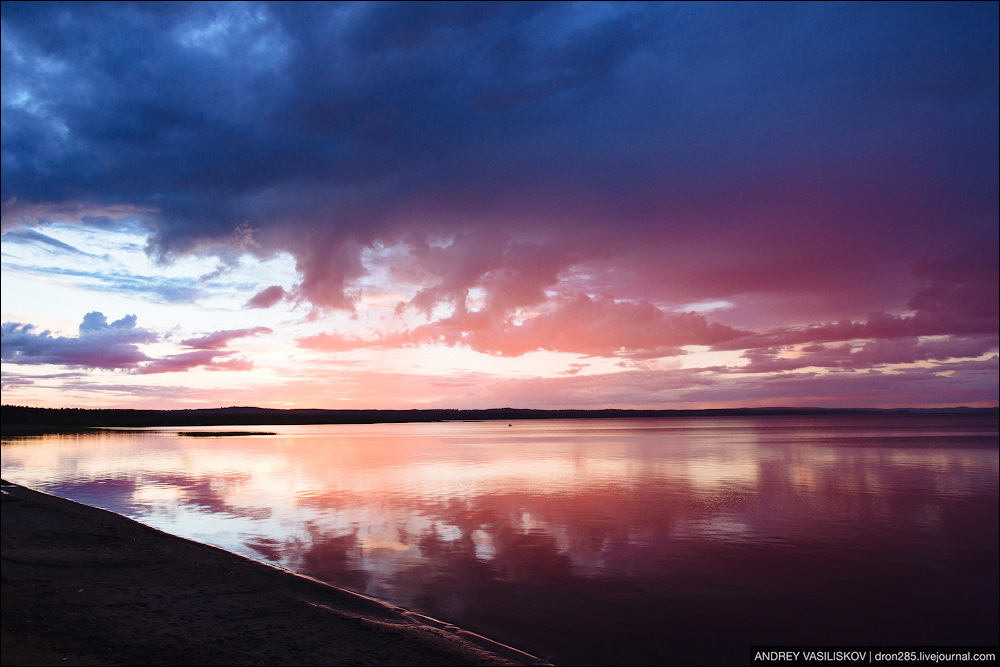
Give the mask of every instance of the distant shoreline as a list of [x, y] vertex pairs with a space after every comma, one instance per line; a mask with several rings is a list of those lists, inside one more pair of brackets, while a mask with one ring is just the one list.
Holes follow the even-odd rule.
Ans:
[[551, 419], [603, 419], [713, 417], [808, 416], [854, 416], [950, 414], [961, 415], [998, 414], [998, 408], [909, 408], [887, 409], [863, 408], [793, 408], [789, 407], [705, 409], [697, 410], [603, 409], [558, 409], [554, 410], [510, 408], [478, 409], [344, 410], [302, 409], [279, 409], [243, 407], [173, 410], [46, 408], [2, 405], [3, 433], [22, 433], [87, 430], [102, 427], [139, 427], [356, 424], [461, 421], [509, 421]]

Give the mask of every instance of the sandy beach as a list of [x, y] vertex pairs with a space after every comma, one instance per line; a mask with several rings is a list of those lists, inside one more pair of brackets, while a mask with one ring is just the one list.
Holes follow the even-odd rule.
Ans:
[[2, 665], [236, 664], [471, 665], [545, 664], [532, 656], [442, 622], [212, 547], [169, 535], [113, 513], [3, 482], [2, 530]]

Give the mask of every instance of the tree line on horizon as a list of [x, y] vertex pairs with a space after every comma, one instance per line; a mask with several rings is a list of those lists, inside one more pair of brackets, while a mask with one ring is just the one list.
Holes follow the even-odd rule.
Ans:
[[708, 416], [759, 416], [960, 413], [998, 413], [998, 408], [973, 408], [963, 407], [930, 409], [908, 408], [893, 409], [849, 408], [800, 408], [784, 407], [762, 408], [664, 409], [534, 409], [517, 408], [467, 409], [287, 409], [240, 407], [167, 410], [127, 409], [43, 408], [3, 404], [1, 417], [4, 430], [17, 429], [53, 429], [111, 427], [193, 426], [272, 424], [345, 424], [462, 421], [556, 419], [654, 418]]

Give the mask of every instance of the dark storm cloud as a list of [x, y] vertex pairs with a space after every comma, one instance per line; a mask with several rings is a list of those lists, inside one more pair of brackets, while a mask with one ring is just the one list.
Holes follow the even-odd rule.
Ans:
[[[808, 303], [814, 316], [848, 316], [903, 307], [917, 277], [910, 271], [923, 256], [976, 257], [997, 272], [997, 4], [460, 4], [58, 4], [3, 4], [3, 198], [5, 229], [74, 209], [100, 220], [135, 219], [150, 228], [149, 251], [164, 257], [234, 243], [234, 229], [252, 230], [255, 254], [293, 253], [302, 278], [296, 295], [325, 306], [351, 309], [351, 286], [367, 272], [359, 253], [377, 243], [406, 243], [418, 258], [427, 240], [470, 233], [492, 246], [499, 260], [476, 265], [481, 249], [455, 246], [445, 264], [425, 265], [423, 301], [460, 301], [470, 287], [482, 287], [500, 310], [541, 303], [548, 288], [575, 268], [623, 297], [674, 303], [706, 298], [742, 298], [787, 319]], [[529, 239], [546, 267], [503, 264]], [[457, 266], [481, 266], [456, 282]], [[271, 294], [251, 298], [250, 307], [272, 303]]]

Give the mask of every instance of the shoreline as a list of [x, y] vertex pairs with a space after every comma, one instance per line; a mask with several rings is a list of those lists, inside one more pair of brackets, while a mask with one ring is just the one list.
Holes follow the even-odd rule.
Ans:
[[171, 535], [114, 513], [3, 481], [2, 510], [2, 665], [71, 664], [84, 665], [295, 664], [526, 665], [548, 664], [534, 656], [427, 616], [218, 548]]
[[705, 417], [721, 418], [819, 416], [855, 418], [859, 416], [880, 417], [951, 415], [959, 418], [980, 415], [998, 416], [998, 407], [976, 408], [965, 407], [939, 408], [839, 408], [801, 407], [674, 409], [544, 409], [522, 408], [460, 409], [283, 409], [240, 407], [163, 410], [129, 409], [38, 408], [23, 406], [2, 405], [3, 435], [28, 435], [55, 432], [85, 432], [103, 428], [173, 428], [191, 426], [273, 426], [281, 425], [426, 423], [458, 421], [527, 421], [561, 419], [659, 419]]

